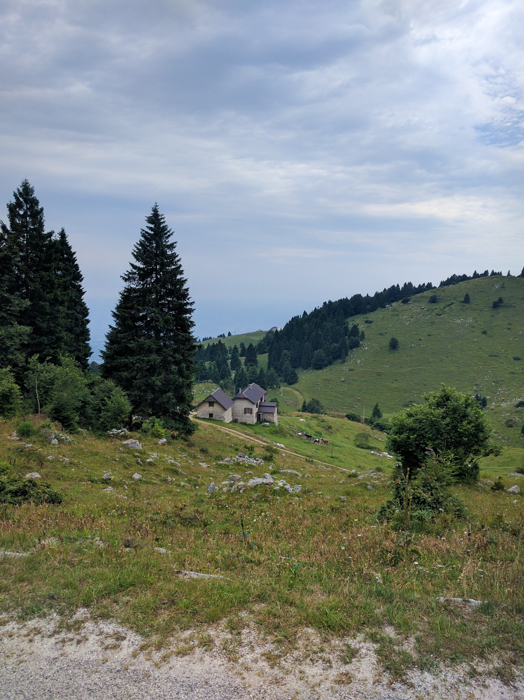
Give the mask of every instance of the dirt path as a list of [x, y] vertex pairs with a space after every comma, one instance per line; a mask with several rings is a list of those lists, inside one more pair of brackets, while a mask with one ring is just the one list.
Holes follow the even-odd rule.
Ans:
[[343, 665], [339, 659], [342, 640], [329, 644], [320, 659], [312, 660], [310, 649], [317, 655], [320, 639], [310, 636], [304, 639], [300, 652], [274, 665], [269, 665], [263, 655], [272, 648], [269, 643], [248, 630], [244, 633], [235, 659], [228, 659], [221, 646], [225, 630], [214, 627], [215, 647], [206, 651], [197, 647], [188, 655], [180, 655], [176, 642], [150, 654], [141, 650], [143, 639], [133, 632], [113, 622], [87, 622], [76, 633], [57, 629], [58, 617], [21, 623], [0, 618], [0, 699], [5, 700], [417, 700], [517, 700], [524, 698], [524, 680], [520, 675], [511, 688], [497, 680], [485, 677], [471, 678], [469, 667], [450, 669], [443, 668], [436, 674], [411, 670], [403, 683], [394, 681], [378, 667], [373, 644], [350, 640], [359, 653], [349, 665]]
[[[262, 440], [216, 424], [192, 417], [195, 422], [204, 424], [215, 428], [220, 431], [225, 432], [238, 438], [246, 439], [246, 440], [266, 447], [268, 444], [272, 444], [268, 438]], [[281, 448], [277, 448], [283, 453], [303, 459], [309, 459], [312, 461], [324, 466], [342, 471], [347, 473], [349, 470], [334, 464], [325, 462], [290, 450], [287, 448]]]

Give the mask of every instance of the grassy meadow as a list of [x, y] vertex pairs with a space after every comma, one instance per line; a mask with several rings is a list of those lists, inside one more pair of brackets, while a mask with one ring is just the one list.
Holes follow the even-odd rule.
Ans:
[[[221, 622], [227, 631], [220, 644], [234, 662], [241, 629], [249, 625], [272, 642], [269, 660], [276, 663], [292, 649], [304, 628], [315, 628], [325, 639], [362, 637], [374, 642], [384, 667], [396, 677], [412, 666], [430, 669], [442, 661], [490, 660], [492, 673], [507, 681], [524, 658], [523, 546], [524, 516], [522, 495], [490, 490], [489, 482], [502, 475], [507, 487], [519, 483], [519, 477], [507, 477], [524, 458], [524, 451], [514, 447], [482, 464], [481, 485], [454, 489], [468, 507], [467, 519], [455, 522], [446, 517], [409, 536], [378, 523], [374, 513], [389, 496], [388, 479], [393, 461], [370, 453], [382, 451], [385, 436], [343, 419], [288, 413], [277, 429], [200, 422], [192, 440], [158, 444], [158, 440], [135, 433], [144, 449], [125, 448], [119, 438], [100, 438], [87, 433], [73, 435], [73, 443], [49, 444], [49, 425], [32, 418], [37, 430], [31, 439], [10, 440], [17, 422], [0, 422], [0, 461], [8, 462], [14, 475], [36, 471], [64, 496], [61, 505], [0, 505], [0, 551], [28, 554], [20, 558], [0, 556], [0, 613], [15, 612], [22, 620], [56, 611], [67, 625], [78, 608], [87, 608], [93, 618], [114, 618], [145, 636], [145, 646], [159, 648], [183, 630], [192, 630], [191, 641], [176, 646], [174, 653], [184, 654], [215, 643], [208, 631]], [[270, 472], [275, 483], [238, 491], [222, 490], [233, 473], [246, 480]], [[295, 434], [304, 428], [329, 439], [329, 446], [314, 446]], [[227, 463], [241, 452], [263, 460], [264, 464]], [[481, 606], [437, 601], [438, 597], [482, 600]], [[276, 483], [280, 479], [303, 490], [292, 494]], [[211, 578], [187, 578], [181, 571], [211, 574]], [[345, 664], [357, 653], [348, 642]], [[211, 481], [219, 488], [213, 495], [207, 493]]]

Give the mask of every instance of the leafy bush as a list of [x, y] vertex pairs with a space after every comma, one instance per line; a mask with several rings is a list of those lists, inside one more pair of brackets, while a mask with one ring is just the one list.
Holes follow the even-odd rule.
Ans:
[[20, 423], [16, 430], [19, 436], [25, 438], [29, 438], [33, 436], [36, 432], [36, 430], [32, 423], [28, 421], [23, 421], [25, 422]]
[[500, 296], [497, 300], [493, 301], [492, 306], [493, 309], [496, 309], [500, 307], [503, 303], [503, 298], [501, 297]]
[[491, 442], [492, 430], [477, 400], [471, 395], [458, 392], [443, 385], [439, 392], [432, 392], [425, 395], [426, 404], [414, 405], [391, 419], [392, 426], [387, 440], [386, 449], [400, 458], [404, 474], [410, 474], [410, 478], [415, 476], [419, 468], [426, 460], [429, 445], [438, 458], [450, 453], [455, 467], [455, 477], [457, 481], [465, 483], [476, 483], [479, 474], [478, 461], [480, 457], [498, 453], [498, 447]]
[[449, 492], [447, 487], [454, 479], [454, 468], [449, 459], [438, 459], [432, 453], [428, 453], [426, 461], [419, 469], [415, 477], [410, 479], [408, 474], [404, 474], [401, 467], [397, 466], [392, 479], [392, 498], [380, 507], [376, 517], [380, 522], [391, 521], [396, 528], [408, 531], [414, 529], [421, 529], [425, 523], [430, 522], [444, 513], [450, 514], [454, 517], [461, 518], [465, 516], [465, 508], [462, 501]]
[[119, 428], [127, 426], [132, 407], [124, 391], [119, 387], [113, 385], [111, 392], [103, 401], [101, 408], [100, 421], [100, 426], [105, 430], [110, 430], [114, 428]]
[[22, 395], [13, 375], [9, 368], [0, 369], [0, 416], [4, 418], [12, 418], [20, 411], [22, 403]]
[[318, 399], [313, 398], [308, 402], [303, 401], [302, 408], [302, 412], [317, 414], [323, 414], [325, 409]]
[[394, 337], [392, 337], [389, 342], [389, 349], [393, 351], [398, 350], [399, 346], [399, 340]]
[[353, 412], [350, 412], [345, 415], [345, 416], [349, 421], [361, 423], [361, 417], [357, 414]]
[[428, 302], [434, 304], [438, 303], [438, 299], [436, 294], [433, 294], [429, 297]]
[[154, 438], [161, 439], [166, 438], [166, 431], [162, 421], [152, 416], [147, 422], [143, 423], [141, 430], [145, 433]]
[[13, 505], [20, 505], [27, 502], [31, 502], [37, 505], [45, 503], [58, 504], [62, 503], [62, 496], [57, 492], [47, 482], [40, 482], [34, 479], [27, 479], [17, 476], [9, 477], [4, 475], [0, 477], [0, 503], [5, 503]]

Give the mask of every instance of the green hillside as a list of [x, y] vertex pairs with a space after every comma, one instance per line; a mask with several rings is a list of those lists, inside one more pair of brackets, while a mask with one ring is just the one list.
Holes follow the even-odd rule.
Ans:
[[223, 338], [214, 338], [206, 340], [201, 344], [205, 347], [210, 344], [218, 343], [220, 340], [226, 347], [231, 348], [236, 344], [240, 348], [240, 343], [244, 343], [246, 347], [251, 343], [255, 345], [266, 335], [267, 331], [260, 330], [252, 332], [236, 335], [227, 336]]
[[[317, 397], [331, 413], [355, 412], [368, 415], [377, 401], [388, 416], [421, 399], [425, 392], [436, 390], [442, 382], [464, 391], [472, 391], [488, 398], [488, 411], [497, 430], [506, 438], [519, 438], [524, 408], [516, 409], [515, 404], [524, 397], [524, 278], [494, 276], [468, 281], [415, 296], [406, 305], [400, 302], [371, 314], [352, 317], [349, 322], [358, 324], [366, 337], [361, 347], [351, 352], [347, 359], [320, 371], [299, 371], [299, 382], [292, 387], [305, 398]], [[399, 340], [399, 350], [389, 350], [389, 341], [393, 336]], [[494, 310], [492, 302], [503, 297], [503, 303]], [[436, 293], [438, 303], [430, 303], [429, 298]], [[470, 304], [462, 303], [466, 293], [470, 296]]]

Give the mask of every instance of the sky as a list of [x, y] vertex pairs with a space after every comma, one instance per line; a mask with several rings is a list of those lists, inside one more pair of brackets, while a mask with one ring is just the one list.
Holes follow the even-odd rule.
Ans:
[[95, 352], [100, 348], [140, 231], [155, 201], [172, 229], [194, 304], [195, 333], [199, 337], [266, 329], [329, 300], [377, 291], [396, 283], [439, 282], [452, 274], [495, 269], [519, 275], [524, 265], [524, 5], [521, 0], [288, 0], [219, 0], [0, 0], [0, 219], [7, 220], [5, 206], [24, 177], [30, 181], [44, 209], [48, 230], [65, 228], [83, 273]]

